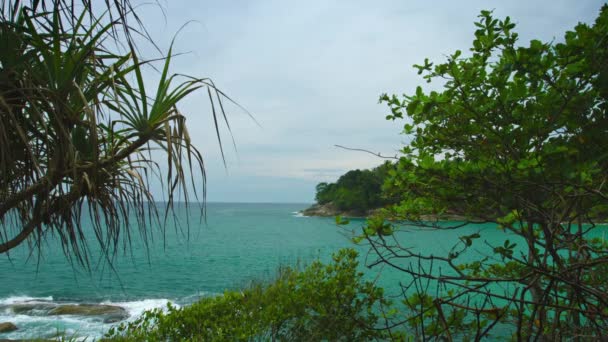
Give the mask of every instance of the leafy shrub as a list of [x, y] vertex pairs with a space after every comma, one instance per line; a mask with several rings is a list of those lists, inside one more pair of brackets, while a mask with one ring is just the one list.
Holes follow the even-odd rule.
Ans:
[[227, 291], [221, 296], [204, 298], [190, 306], [179, 308], [169, 305], [166, 311], [158, 309], [147, 312], [136, 321], [113, 328], [107, 333], [106, 338], [117, 341], [133, 341], [137, 340], [158, 341], [198, 340], [202, 341], [293, 340], [305, 341], [324, 340], [366, 340], [383, 337], [384, 332], [378, 328], [377, 305], [388, 304], [383, 297], [383, 291], [372, 283], [362, 280], [362, 273], [358, 272], [357, 252], [351, 249], [344, 249], [333, 255], [333, 263], [326, 264], [316, 261], [302, 271], [291, 268], [280, 269], [277, 279], [267, 284], [257, 283], [242, 291]]

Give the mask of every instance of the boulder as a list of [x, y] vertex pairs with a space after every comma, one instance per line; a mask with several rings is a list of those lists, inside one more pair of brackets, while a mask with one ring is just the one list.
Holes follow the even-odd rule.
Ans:
[[23, 304], [17, 304], [9, 305], [8, 308], [15, 314], [31, 315], [35, 316], [46, 315], [46, 313], [56, 307], [56, 305], [47, 303], [27, 303]]
[[13, 311], [14, 314], [26, 314], [30, 311], [35, 309], [38, 306], [35, 304], [15, 304], [8, 307]]
[[328, 203], [323, 205], [315, 204], [301, 212], [305, 216], [316, 216], [325, 217], [336, 216], [340, 214], [336, 207], [332, 203]]
[[113, 314], [108, 316], [102, 321], [105, 323], [116, 323], [125, 320], [130, 315], [126, 314]]
[[61, 305], [49, 311], [48, 315], [69, 315], [92, 316], [108, 316], [106, 320], [113, 322], [119, 321], [128, 317], [129, 315], [125, 309], [119, 306], [107, 305], [83, 304], [71, 304], [67, 305]]
[[17, 330], [18, 330], [17, 326], [12, 323], [8, 322], [3, 322], [5, 323], [0, 323], [0, 333], [4, 333], [11, 332]]

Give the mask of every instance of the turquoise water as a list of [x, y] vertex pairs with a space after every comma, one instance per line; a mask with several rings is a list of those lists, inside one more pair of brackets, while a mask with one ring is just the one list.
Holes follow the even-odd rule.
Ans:
[[[50, 239], [43, 245], [41, 259], [31, 255], [25, 246], [12, 251], [10, 258], [0, 255], [0, 322], [13, 322], [19, 327], [18, 331], [0, 335], [0, 339], [7, 338], [13, 339], [51, 336], [59, 332], [69, 336], [99, 337], [112, 326], [98, 318], [73, 316], [19, 315], [8, 309], [7, 305], [23, 303], [99, 303], [119, 305], [127, 310], [131, 320], [147, 309], [165, 306], [168, 301], [181, 305], [191, 303], [202, 296], [218, 294], [227, 289], [238, 289], [253, 280], [272, 279], [279, 265], [292, 265], [299, 262], [304, 264], [316, 258], [327, 260], [332, 252], [344, 247], [352, 247], [349, 230], [359, 230], [364, 220], [353, 220], [347, 229], [336, 227], [334, 218], [301, 217], [296, 211], [306, 208], [307, 204], [244, 204], [208, 203], [207, 208], [207, 223], [200, 222], [197, 210], [190, 210], [190, 237], [169, 225], [165, 240], [157, 230], [148, 249], [135, 234], [131, 251], [118, 256], [113, 264], [114, 271], [104, 261], [94, 257], [91, 263], [92, 271], [88, 273], [67, 261], [57, 241]], [[426, 254], [445, 255], [461, 236], [483, 231], [482, 237], [469, 254], [459, 258], [459, 263], [490, 253], [491, 248], [486, 243], [499, 243], [513, 237], [491, 225], [476, 225], [454, 230], [432, 230], [408, 229], [398, 234], [400, 245]], [[378, 279], [378, 284], [386, 288], [388, 293], [399, 293], [399, 283], [406, 283], [410, 280], [404, 273], [380, 267], [365, 271], [368, 279]], [[373, 260], [373, 253], [366, 258], [368, 247], [359, 245], [362, 262]], [[177, 213], [181, 221], [185, 222], [186, 212], [183, 207], [177, 207]], [[99, 256], [92, 243], [93, 256]]]
[[[147, 250], [136, 234], [131, 252], [121, 253], [113, 264], [114, 271], [102, 260], [92, 258], [92, 271], [88, 273], [67, 261], [57, 241], [49, 239], [43, 247], [40, 259], [36, 255], [30, 256], [27, 247], [12, 250], [9, 258], [0, 255], [0, 305], [28, 302], [79, 303], [109, 303], [124, 306], [133, 318], [145, 309], [164, 306], [168, 300], [183, 305], [192, 302], [201, 296], [214, 294], [241, 287], [252, 280], [271, 278], [279, 265], [306, 262], [318, 257], [325, 259], [333, 252], [343, 247], [352, 246], [343, 229], [337, 228], [333, 218], [314, 218], [300, 217], [296, 212], [306, 207], [306, 204], [238, 204], [208, 203], [207, 208], [207, 223], [201, 222], [198, 210], [190, 210], [190, 236], [169, 226], [164, 245], [162, 235], [157, 231], [152, 242]], [[0, 322], [9, 321], [19, 326], [19, 330], [9, 334], [0, 334], [0, 338], [20, 338], [43, 337], [62, 332], [69, 336], [76, 335], [99, 336], [111, 326], [90, 318], [71, 316], [39, 317], [13, 314], [8, 310], [0, 310]], [[178, 214], [184, 222], [186, 212], [183, 208], [178, 208]]]

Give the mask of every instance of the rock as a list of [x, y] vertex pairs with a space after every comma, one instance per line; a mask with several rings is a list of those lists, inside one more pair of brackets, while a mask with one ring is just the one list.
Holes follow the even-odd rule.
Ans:
[[0, 305], [0, 314], [6, 313], [11, 314], [21, 315], [38, 316], [46, 316], [49, 311], [57, 307], [57, 304], [51, 302], [45, 301], [25, 301], [16, 303]]
[[303, 214], [301, 215], [308, 216], [329, 217], [340, 216], [348, 218], [364, 218], [370, 215], [373, 210], [371, 210], [368, 212], [346, 211], [342, 211], [337, 208], [334, 204], [330, 202], [322, 205], [316, 204], [300, 212]]
[[17, 326], [12, 323], [8, 322], [3, 322], [5, 323], [0, 323], [0, 333], [4, 333], [11, 332], [17, 330], [18, 330]]
[[114, 323], [122, 321], [128, 318], [129, 318], [129, 314], [126, 313], [126, 312], [123, 314], [115, 314], [107, 316], [103, 321], [105, 323]]
[[113, 323], [121, 321], [129, 317], [128, 311], [121, 307], [112, 305], [90, 304], [68, 304], [46, 303], [20, 303], [15, 304], [0, 306], [0, 312], [8, 310], [8, 311], [18, 315], [41, 316], [73, 315], [88, 316], [99, 316], [98, 320], [107, 323]]
[[17, 304], [9, 305], [8, 308], [15, 314], [21, 314], [26, 315], [39, 316], [46, 315], [48, 311], [49, 311], [57, 307], [57, 305], [46, 303], [29, 303], [25, 304]]
[[327, 217], [339, 215], [340, 213], [332, 203], [328, 203], [323, 205], [315, 204], [301, 212], [305, 216], [314, 216]]
[[[301, 214], [305, 216], [330, 217], [340, 216], [344, 218], [357, 219], [366, 218], [378, 213], [382, 208], [376, 208], [361, 212], [355, 211], [342, 211], [330, 202], [322, 205], [314, 204], [308, 208], [301, 211]], [[427, 221], [431, 222], [440, 221], [460, 221], [483, 222], [483, 220], [476, 218], [469, 218], [453, 214], [453, 213], [448, 212], [441, 215], [422, 215], [420, 218], [421, 221]]]
[[105, 319], [114, 322], [122, 320], [128, 317], [129, 315], [125, 309], [119, 306], [107, 305], [83, 304], [75, 305], [77, 304], [72, 304], [68, 305], [61, 305], [49, 311], [48, 315], [70, 315], [93, 316], [109, 316]]
[[34, 304], [16, 304], [10, 306], [11, 311], [15, 314], [28, 314], [26, 313], [36, 308], [37, 306]]

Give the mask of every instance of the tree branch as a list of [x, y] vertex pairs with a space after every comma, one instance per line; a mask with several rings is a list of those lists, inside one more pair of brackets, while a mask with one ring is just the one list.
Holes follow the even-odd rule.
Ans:
[[356, 148], [351, 148], [339, 145], [333, 145], [336, 147], [343, 149], [352, 151], [356, 151], [363, 152], [371, 154], [380, 158], [388, 159], [392, 159], [396, 160], [400, 159], [397, 156], [397, 155], [390, 157], [392, 156], [384, 156], [380, 154], [382, 153], [375, 153], [368, 150]]

